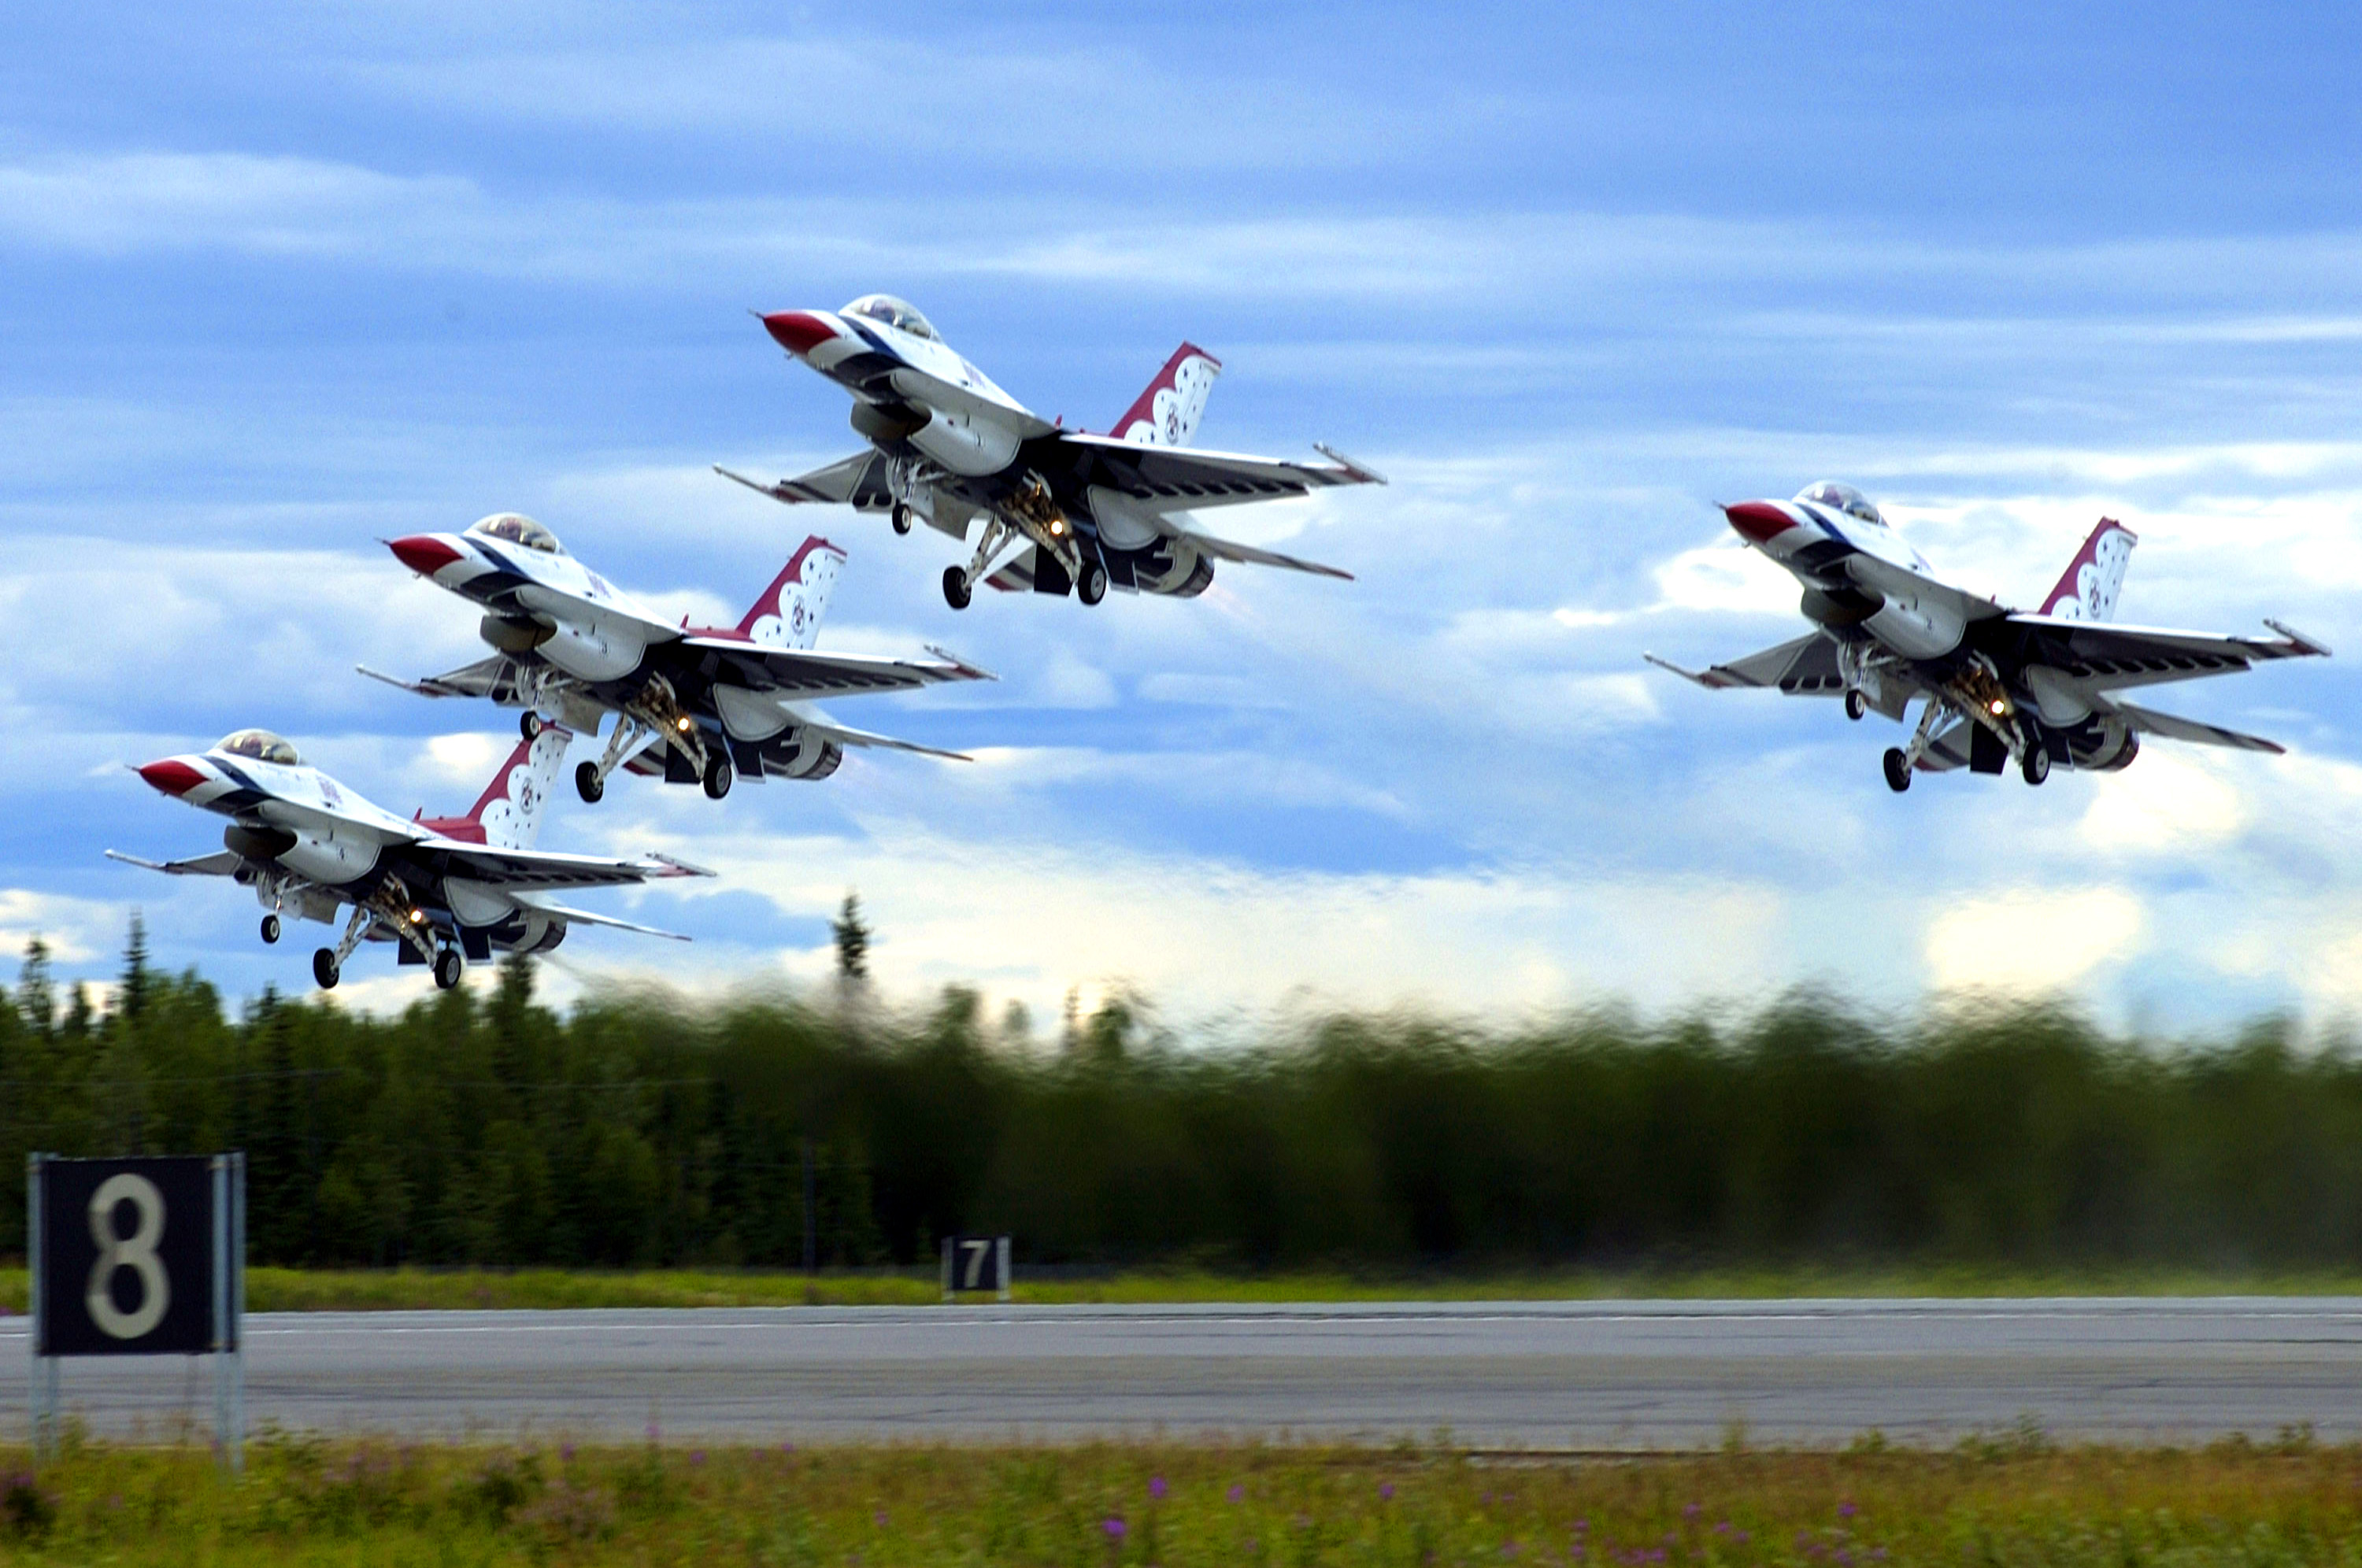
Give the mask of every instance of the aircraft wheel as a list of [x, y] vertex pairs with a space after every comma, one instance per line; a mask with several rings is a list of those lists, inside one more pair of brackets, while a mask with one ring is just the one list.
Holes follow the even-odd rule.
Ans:
[[313, 962], [313, 970], [317, 985], [324, 989], [336, 988], [341, 975], [334, 950], [326, 947], [316, 949]]
[[1864, 717], [1867, 712], [1867, 701], [1861, 691], [1849, 689], [1844, 694], [1843, 703], [1846, 715], [1849, 720], [1859, 722]]
[[1910, 786], [1912, 767], [1902, 748], [1890, 748], [1884, 753], [1883, 767], [1886, 781], [1893, 791], [1899, 793], [1906, 791]]
[[280, 940], [281, 933], [281, 922], [279, 915], [273, 911], [263, 916], [260, 922], [260, 938], [267, 944], [274, 944]]
[[972, 589], [962, 568], [955, 566], [945, 569], [943, 580], [944, 596], [949, 606], [955, 610], [965, 610], [972, 601]]
[[890, 514], [891, 526], [897, 535], [907, 536], [912, 531], [915, 520], [913, 510], [907, 502], [897, 502], [892, 504]]
[[1088, 561], [1084, 564], [1081, 575], [1076, 584], [1077, 596], [1086, 606], [1094, 606], [1104, 601], [1109, 586], [1108, 574], [1103, 565], [1097, 561]]
[[448, 990], [458, 986], [464, 973], [464, 959], [457, 949], [447, 946], [439, 950], [433, 965], [434, 980], [438, 989]]
[[734, 769], [726, 753], [718, 746], [711, 752], [702, 778], [702, 788], [707, 798], [716, 801], [723, 799], [730, 792], [734, 780]]
[[529, 743], [537, 739], [545, 728], [545, 722], [537, 712], [528, 709], [520, 715], [519, 731], [524, 741]]
[[579, 796], [586, 803], [596, 803], [603, 797], [603, 781], [594, 762], [585, 761], [578, 766], [575, 777]]
[[2050, 769], [2051, 760], [2047, 750], [2038, 744], [2026, 746], [2021, 764], [2023, 777], [2029, 786], [2038, 786], [2045, 781]]

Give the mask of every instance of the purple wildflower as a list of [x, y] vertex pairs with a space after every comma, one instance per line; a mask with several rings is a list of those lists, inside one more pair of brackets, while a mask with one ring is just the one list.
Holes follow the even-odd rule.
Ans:
[[1235, 1504], [1241, 1502], [1243, 1496], [1243, 1486], [1240, 1484], [1233, 1484], [1227, 1491], [1227, 1500], [1231, 1503]]
[[560, 1452], [562, 1461], [570, 1462], [575, 1457], [576, 1448], [572, 1442], [568, 1441], [561, 1445]]
[[1149, 1484], [1149, 1491], [1151, 1497], [1161, 1501], [1166, 1496], [1168, 1488], [1164, 1478], [1160, 1474], [1152, 1477]]
[[1693, 1501], [1684, 1505], [1682, 1511], [1684, 1518], [1694, 1522], [1703, 1513], [1702, 1504]]
[[1838, 1511], [1841, 1518], [1853, 1518], [1858, 1511], [1857, 1507], [1850, 1499], [1840, 1501]]
[[658, 1441], [660, 1433], [658, 1423], [651, 1421], [646, 1426], [646, 1437], [651, 1443]]
[[1504, 1542], [1501, 1548], [1501, 1554], [1507, 1558], [1515, 1558], [1520, 1550], [1519, 1543], [1514, 1539]]
[[1391, 1482], [1382, 1483], [1378, 1489], [1379, 1496], [1382, 1501], [1391, 1501], [1395, 1494], [1395, 1487]]
[[1120, 1517], [1111, 1516], [1103, 1520], [1102, 1529], [1111, 1540], [1121, 1541], [1128, 1533], [1128, 1527], [1125, 1520]]
[[874, 1517], [875, 1525], [881, 1529], [887, 1526], [889, 1519], [889, 1514], [883, 1510], [878, 1510]]
[[701, 1466], [706, 1462], [706, 1455], [703, 1450], [700, 1449], [692, 1451], [690, 1459], [692, 1465]]

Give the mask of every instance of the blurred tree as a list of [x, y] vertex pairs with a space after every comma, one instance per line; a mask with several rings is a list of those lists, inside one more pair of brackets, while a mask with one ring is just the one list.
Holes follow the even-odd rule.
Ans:
[[868, 975], [866, 957], [871, 940], [870, 931], [862, 920], [856, 893], [847, 891], [838, 918], [832, 925], [838, 957], [838, 975], [841, 981], [850, 985], [865, 981]]

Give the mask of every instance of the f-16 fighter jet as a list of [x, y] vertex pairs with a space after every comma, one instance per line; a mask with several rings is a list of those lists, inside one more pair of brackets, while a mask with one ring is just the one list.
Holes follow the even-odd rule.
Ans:
[[602, 756], [576, 767], [576, 789], [586, 803], [601, 800], [608, 775], [618, 766], [678, 783], [699, 782], [715, 801], [728, 794], [734, 774], [818, 779], [836, 770], [845, 745], [889, 747], [963, 760], [962, 755], [848, 728], [810, 704], [815, 697], [901, 690], [991, 677], [936, 648], [930, 662], [814, 651], [818, 626], [845, 555], [822, 538], [810, 536], [735, 627], [690, 627], [668, 622], [568, 554], [550, 531], [527, 517], [503, 513], [482, 519], [460, 535], [421, 535], [389, 541], [395, 557], [426, 579], [486, 608], [479, 631], [496, 656], [438, 676], [411, 682], [363, 668], [361, 672], [425, 696], [482, 696], [522, 710], [520, 729], [530, 739], [546, 712], [594, 735], [607, 712], [619, 716]]
[[341, 906], [352, 909], [339, 944], [316, 950], [312, 967], [321, 988], [335, 988], [344, 964], [363, 940], [396, 944], [400, 963], [429, 965], [438, 988], [457, 986], [468, 961], [486, 961], [494, 951], [545, 952], [558, 946], [573, 922], [603, 925], [659, 936], [672, 933], [561, 905], [547, 896], [556, 890], [712, 874], [663, 855], [622, 861], [535, 850], [552, 781], [572, 735], [556, 723], [514, 748], [469, 812], [460, 817], [402, 819], [305, 764], [290, 743], [266, 730], [239, 730], [205, 752], [161, 758], [136, 770], [161, 793], [228, 817], [222, 853], [162, 863], [107, 851], [109, 857], [171, 874], [227, 877], [252, 889], [266, 910], [259, 933], [267, 944], [280, 940], [282, 914], [332, 924]]
[[1787, 569], [1803, 586], [1801, 612], [1816, 628], [1801, 639], [1696, 673], [1648, 654], [1650, 661], [1710, 689], [1770, 686], [1793, 694], [1838, 696], [1851, 720], [1872, 711], [1899, 723], [1914, 698], [1926, 701], [1913, 738], [1883, 754], [1885, 779], [1894, 792], [1908, 790], [1914, 770], [1998, 773], [2013, 762], [2029, 785], [2040, 785], [2054, 764], [2097, 771], [2121, 770], [2135, 759], [2142, 734], [2278, 754], [2284, 748], [2268, 740], [2164, 713], [2121, 700], [2126, 690], [2245, 670], [2257, 661], [2328, 654], [2327, 647], [2270, 620], [2277, 639], [2266, 640], [2112, 624], [2135, 535], [2103, 518], [2036, 612], [2019, 612], [1937, 579], [1927, 561], [1893, 532], [1874, 504], [1851, 486], [1823, 481], [1788, 502], [1749, 501], [1722, 508], [1730, 525], [1749, 544]]
[[1003, 590], [1076, 594], [1087, 604], [1098, 604], [1109, 588], [1189, 598], [1205, 591], [1218, 559], [1283, 567], [1344, 580], [1350, 572], [1203, 534], [1187, 514], [1194, 509], [1303, 495], [1319, 487], [1384, 482], [1379, 475], [1321, 445], [1333, 465], [1306, 465], [1188, 447], [1220, 364], [1185, 342], [1108, 435], [1094, 435], [1040, 419], [949, 347], [922, 315], [900, 299], [872, 293], [836, 311], [789, 310], [760, 318], [779, 345], [853, 394], [852, 425], [871, 448], [799, 478], [766, 485], [717, 466], [717, 472], [784, 502], [848, 503], [864, 512], [887, 511], [898, 534], [922, 521], [963, 541], [978, 521], [983, 533], [967, 565], [945, 569], [943, 590], [953, 609], [966, 608], [979, 580]]

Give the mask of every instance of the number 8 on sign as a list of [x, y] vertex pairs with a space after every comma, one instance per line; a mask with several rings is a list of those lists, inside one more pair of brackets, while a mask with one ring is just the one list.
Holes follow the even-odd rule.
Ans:
[[[90, 1275], [85, 1300], [91, 1320], [105, 1334], [118, 1340], [134, 1340], [149, 1334], [162, 1320], [170, 1303], [169, 1278], [155, 1250], [164, 1232], [165, 1205], [155, 1183], [137, 1174], [118, 1173], [101, 1184], [89, 1201], [90, 1233], [100, 1253]], [[126, 1313], [116, 1307], [111, 1286], [116, 1269], [133, 1269], [142, 1288], [137, 1309]], [[127, 1238], [116, 1233], [115, 1217], [117, 1205], [127, 1201], [138, 1211], [135, 1232]]]

